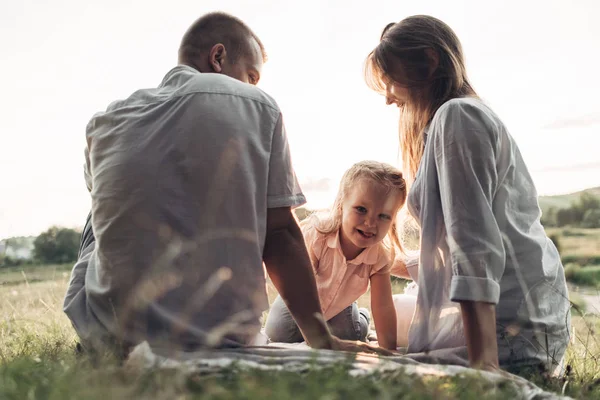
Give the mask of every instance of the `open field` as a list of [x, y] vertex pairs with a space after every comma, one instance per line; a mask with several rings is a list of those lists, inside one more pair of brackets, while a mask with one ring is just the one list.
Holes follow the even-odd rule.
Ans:
[[68, 279], [72, 265], [68, 264], [69, 265], [57, 265], [43, 266], [41, 267], [36, 265], [20, 267], [10, 267], [0, 269], [0, 287], [4, 287], [48, 281], [50, 280], [54, 281], [63, 278]]
[[548, 235], [557, 235], [559, 238], [561, 257], [565, 265], [574, 262], [583, 265], [600, 265], [600, 229], [564, 228], [549, 228], [547, 231]]
[[[64, 266], [51, 267], [37, 267], [46, 271], [26, 271], [24, 276], [19, 270], [0, 271], [0, 281], [7, 282], [0, 286], [0, 399], [103, 399], [140, 398], [144, 399], [167, 398], [230, 399], [234, 398], [255, 399], [273, 398], [280, 399], [334, 399], [399, 398], [413, 399], [494, 398], [501, 399], [514, 397], [509, 388], [498, 387], [475, 377], [420, 379], [397, 372], [370, 378], [351, 378], [343, 365], [303, 374], [280, 372], [241, 371], [232, 366], [218, 375], [185, 377], [175, 372], [157, 371], [140, 376], [132, 375], [118, 366], [114, 360], [106, 359], [97, 365], [84, 357], [75, 357], [75, 335], [61, 309], [62, 299], [69, 278]], [[595, 333], [600, 327], [600, 318], [575, 316], [574, 320], [575, 336], [567, 358], [573, 370], [566, 381], [556, 379], [548, 381], [537, 375], [529, 377], [541, 387], [559, 392], [565, 388], [565, 393], [577, 398], [600, 398], [600, 368], [598, 362], [600, 348]], [[359, 300], [362, 306], [369, 306], [368, 295]], [[396, 284], [395, 291], [401, 291], [401, 284]], [[270, 299], [276, 294], [270, 289]], [[24, 280], [31, 276], [35, 281]]]
[[[271, 398], [282, 399], [334, 399], [399, 398], [413, 399], [494, 398], [502, 399], [514, 397], [509, 388], [498, 387], [473, 377], [431, 379], [410, 377], [399, 372], [368, 378], [351, 378], [347, 373], [347, 367], [343, 365], [307, 373], [244, 371], [232, 367], [215, 376], [184, 376], [180, 373], [163, 371], [150, 372], [142, 376], [132, 375], [117, 365], [116, 361], [108, 358], [98, 364], [75, 354], [76, 336], [62, 310], [62, 300], [69, 279], [70, 265], [51, 266], [31, 266], [0, 269], [0, 399], [107, 399], [135, 398], [150, 399], [167, 398], [230, 399], [234, 398], [255, 399]], [[543, 388], [577, 398], [600, 398], [600, 343], [596, 333], [600, 327], [600, 292], [589, 287], [595, 283], [600, 257], [600, 230], [556, 229], [548, 232], [559, 236], [561, 254], [572, 276], [591, 276], [589, 284], [570, 283], [572, 301], [583, 311], [587, 310], [590, 314], [573, 313], [574, 336], [566, 360], [571, 367], [569, 378], [548, 380], [536, 373], [527, 377]], [[361, 307], [370, 307], [369, 293], [358, 300]], [[394, 293], [402, 292], [404, 283], [395, 280]], [[276, 290], [269, 284], [268, 291], [270, 301], [276, 297]]]

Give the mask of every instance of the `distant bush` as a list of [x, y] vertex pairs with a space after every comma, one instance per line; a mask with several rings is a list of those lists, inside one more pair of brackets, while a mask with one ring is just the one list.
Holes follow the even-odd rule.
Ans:
[[583, 297], [577, 293], [569, 292], [569, 299], [573, 305], [573, 307], [572, 311], [574, 311], [577, 313], [574, 315], [580, 314], [584, 314], [587, 310], [587, 304]]
[[582, 237], [586, 236], [586, 233], [578, 230], [574, 230], [566, 229], [564, 231], [563, 229], [562, 235], [566, 237]]
[[0, 255], [0, 267], [12, 267], [19, 266], [31, 263], [31, 262], [32, 261], [19, 258], [15, 258], [8, 256], [4, 255]]
[[572, 281], [572, 280], [577, 273], [581, 270], [581, 266], [576, 264], [570, 263], [571, 264], [566, 264], [564, 268], [565, 272], [565, 277], [568, 281]]
[[565, 266], [571, 263], [576, 264], [580, 266], [600, 265], [600, 255], [568, 255], [562, 257], [562, 262]]
[[598, 209], [593, 209], [587, 210], [583, 216], [582, 227], [587, 228], [600, 228], [600, 208]]
[[549, 236], [550, 240], [551, 240], [557, 249], [560, 254], [561, 250], [560, 237], [558, 234], [552, 234], [550, 235]]
[[34, 240], [34, 254], [37, 261], [47, 264], [60, 264], [72, 262], [76, 260], [78, 255], [80, 238], [80, 233], [75, 230], [67, 228], [61, 228], [54, 226], [41, 234]]
[[560, 227], [569, 226], [591, 228], [600, 228], [600, 197], [588, 192], [583, 192], [576, 201], [572, 203], [569, 207], [557, 209], [553, 207], [549, 208], [542, 213], [541, 221], [544, 226], [549, 227], [555, 226]]
[[565, 276], [567, 280], [571, 282], [576, 284], [589, 286], [600, 287], [600, 266], [581, 267], [581, 266], [574, 264], [568, 264], [565, 269]]

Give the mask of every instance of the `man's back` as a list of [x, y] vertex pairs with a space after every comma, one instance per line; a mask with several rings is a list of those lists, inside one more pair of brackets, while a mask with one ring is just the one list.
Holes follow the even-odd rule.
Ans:
[[236, 342], [245, 342], [259, 330], [259, 315], [268, 307], [262, 263], [267, 208], [300, 203], [304, 201], [292, 171], [279, 108], [272, 99], [256, 88], [219, 74], [202, 74], [189, 67], [180, 66], [170, 71], [157, 89], [138, 91], [126, 100], [113, 103], [106, 112], [95, 116], [88, 125], [86, 179], [92, 195], [95, 250], [91, 254], [85, 280], [87, 305], [76, 300], [65, 302], [65, 310], [76, 326], [79, 318], [93, 318], [98, 328], [134, 343], [144, 339], [162, 339], [191, 346], [222, 343], [221, 335]]

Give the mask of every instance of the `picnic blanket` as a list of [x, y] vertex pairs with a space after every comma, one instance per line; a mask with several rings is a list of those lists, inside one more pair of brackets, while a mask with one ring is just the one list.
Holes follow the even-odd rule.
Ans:
[[404, 356], [380, 356], [362, 353], [356, 354], [338, 351], [310, 349], [305, 343], [297, 344], [271, 343], [267, 346], [213, 350], [209, 349], [186, 353], [182, 352], [174, 353], [159, 349], [151, 349], [148, 343], [144, 342], [134, 348], [125, 363], [125, 367], [138, 370], [153, 369], [175, 369], [191, 374], [200, 373], [205, 374], [216, 373], [234, 363], [239, 368], [254, 368], [263, 370], [304, 372], [314, 368], [330, 366], [345, 361], [349, 367], [348, 373], [352, 376], [367, 377], [376, 373], [402, 370], [406, 375], [447, 377], [462, 374], [479, 374], [480, 378], [498, 384], [512, 384], [521, 395], [520, 399], [532, 400], [553, 399], [567, 399], [569, 398], [547, 392], [521, 377], [474, 370], [463, 366], [434, 364], [422, 361], [438, 361], [422, 359], [418, 361]]

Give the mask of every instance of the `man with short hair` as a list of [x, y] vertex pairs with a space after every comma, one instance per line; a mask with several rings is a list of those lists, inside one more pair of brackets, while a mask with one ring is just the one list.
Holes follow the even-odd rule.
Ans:
[[203, 347], [236, 347], [257, 343], [262, 312], [268, 308], [263, 261], [272, 281], [288, 305], [306, 340], [311, 347], [353, 350], [373, 350], [366, 345], [342, 341], [331, 335], [322, 317], [313, 274], [302, 236], [291, 209], [305, 202], [293, 170], [281, 112], [273, 99], [255, 87], [266, 59], [264, 48], [257, 36], [239, 19], [224, 13], [210, 13], [198, 19], [184, 35], [179, 51], [179, 65], [168, 72], [158, 88], [138, 90], [125, 100], [113, 102], [106, 111], [95, 115], [87, 126], [85, 178], [92, 200], [92, 209], [84, 230], [79, 260], [74, 267], [63, 307], [86, 348], [109, 347], [123, 353], [145, 339], [152, 346], [167, 346], [189, 351]]

